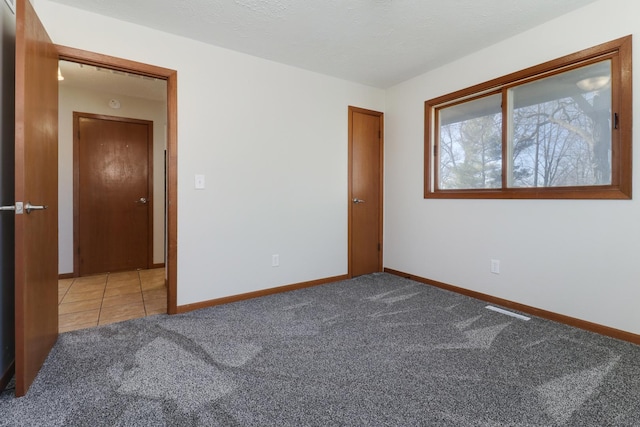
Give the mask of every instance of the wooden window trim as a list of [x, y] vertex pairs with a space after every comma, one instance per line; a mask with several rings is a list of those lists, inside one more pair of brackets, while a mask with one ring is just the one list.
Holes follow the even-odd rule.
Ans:
[[[424, 133], [424, 198], [461, 199], [632, 199], [632, 37], [630, 35], [504, 76], [438, 97], [425, 102]], [[617, 82], [612, 94], [612, 111], [618, 113], [618, 129], [612, 129], [611, 156], [612, 177], [611, 185], [594, 186], [515, 188], [507, 187], [506, 169], [508, 162], [506, 144], [506, 120], [503, 120], [503, 165], [502, 188], [492, 189], [438, 189], [436, 185], [439, 158], [436, 151], [437, 145], [434, 140], [437, 127], [434, 121], [436, 108], [453, 105], [493, 93], [503, 91], [503, 105], [506, 100], [506, 89], [593, 63], [606, 59], [612, 59], [612, 80]]]

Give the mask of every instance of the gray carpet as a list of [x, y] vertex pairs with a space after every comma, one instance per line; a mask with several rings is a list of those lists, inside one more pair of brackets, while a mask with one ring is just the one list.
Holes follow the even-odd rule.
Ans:
[[387, 274], [373, 274], [351, 280], [172, 316], [161, 315], [62, 334], [26, 397], [15, 399], [11, 390], [0, 395], [0, 426], [453, 426], [640, 426], [640, 347], [537, 318], [525, 321], [485, 309], [486, 303]]

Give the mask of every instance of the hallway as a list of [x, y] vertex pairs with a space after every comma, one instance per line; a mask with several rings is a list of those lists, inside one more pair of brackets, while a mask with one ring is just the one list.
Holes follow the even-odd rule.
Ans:
[[167, 312], [167, 292], [165, 282], [165, 268], [111, 273], [99, 275], [59, 280], [58, 284], [59, 320], [59, 333], [117, 322]]

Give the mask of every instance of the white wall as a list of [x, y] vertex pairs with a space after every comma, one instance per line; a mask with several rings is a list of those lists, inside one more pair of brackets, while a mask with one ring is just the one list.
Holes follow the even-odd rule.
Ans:
[[[59, 84], [59, 248], [59, 274], [73, 273], [73, 112], [80, 112], [141, 119], [153, 121], [153, 164], [153, 183], [154, 193], [152, 197], [154, 210], [153, 233], [153, 263], [159, 264], [164, 262], [164, 151], [166, 147], [166, 103], [147, 100], [122, 95], [70, 87], [64, 81]], [[121, 102], [121, 108], [116, 110], [108, 106], [109, 100], [115, 98]]]
[[[347, 228], [348, 196], [347, 179], [348, 105], [378, 110], [384, 110], [384, 91], [305, 71], [120, 21], [85, 12], [45, 0], [37, 0], [34, 7], [55, 43], [178, 70], [178, 301], [180, 305], [282, 285], [347, 274]], [[194, 174], [205, 174], [206, 190], [194, 190]], [[271, 268], [271, 254], [280, 254], [280, 267]]]
[[[423, 120], [425, 100], [630, 34], [634, 35], [634, 59], [639, 60], [640, 3], [633, 0], [602, 0], [586, 7], [388, 90], [386, 107], [385, 266], [409, 273], [634, 333], [640, 333], [640, 193], [640, 174], [634, 173], [633, 183], [636, 190], [633, 201], [508, 200], [423, 200]], [[489, 273], [491, 258], [501, 259], [501, 275]], [[640, 150], [635, 149], [633, 158], [637, 171], [640, 164]], [[637, 96], [633, 104], [636, 122], [640, 108]], [[640, 82], [640, 67], [634, 67], [634, 81]], [[634, 147], [638, 145], [640, 133], [634, 134]]]
[[[55, 43], [157, 65], [178, 70], [178, 301], [179, 305], [347, 273], [347, 105], [385, 111], [385, 266], [634, 333], [640, 333], [640, 261], [640, 204], [637, 194], [633, 201], [512, 200], [426, 200], [422, 198], [423, 104], [425, 100], [629, 34], [640, 33], [640, 4], [630, 0], [603, 0], [393, 88], [385, 92], [252, 57], [150, 29], [88, 13], [44, 0], [37, 0], [35, 7]], [[193, 189], [193, 174], [206, 174], [206, 190]], [[489, 274], [489, 259], [501, 259], [501, 275]], [[279, 253], [281, 266], [273, 269], [270, 264], [272, 254]], [[640, 165], [640, 151], [634, 150], [634, 162]], [[639, 103], [634, 99], [634, 111], [640, 111]], [[640, 188], [636, 172], [633, 187]], [[110, 28], [96, 33], [95, 28]]]

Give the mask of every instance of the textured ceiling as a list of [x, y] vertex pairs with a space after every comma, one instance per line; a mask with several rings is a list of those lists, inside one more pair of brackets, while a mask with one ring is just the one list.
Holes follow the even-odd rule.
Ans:
[[587, 4], [596, 0], [172, 0], [50, 0], [59, 3], [127, 21], [282, 63], [381, 88], [387, 88]]

